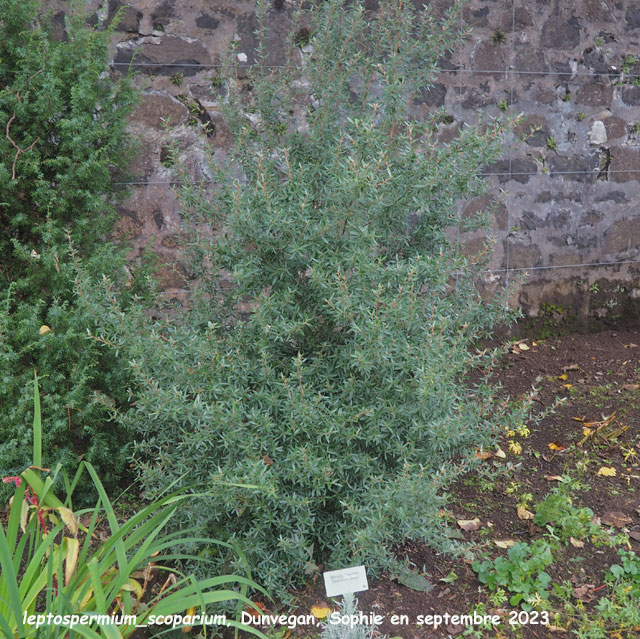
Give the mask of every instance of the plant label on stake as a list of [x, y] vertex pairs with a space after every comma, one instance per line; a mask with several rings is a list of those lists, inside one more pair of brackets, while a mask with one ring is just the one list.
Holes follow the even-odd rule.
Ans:
[[334, 597], [350, 593], [368, 590], [368, 584], [366, 574], [365, 566], [358, 566], [323, 573], [327, 597]]

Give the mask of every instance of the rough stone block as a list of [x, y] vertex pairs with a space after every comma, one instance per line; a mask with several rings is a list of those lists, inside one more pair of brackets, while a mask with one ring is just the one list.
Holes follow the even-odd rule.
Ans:
[[578, 45], [580, 41], [580, 27], [578, 19], [573, 15], [566, 18], [561, 16], [554, 12], [548, 20], [544, 24], [542, 28], [541, 39], [541, 46], [556, 49], [572, 49]]
[[519, 76], [519, 80], [526, 81], [535, 78], [544, 76], [549, 69], [549, 66], [543, 51], [535, 49], [528, 48], [517, 53], [515, 61], [515, 68], [519, 71], [526, 72]]
[[624, 252], [630, 250], [637, 252], [640, 245], [640, 216], [633, 219], [626, 219], [615, 222], [605, 233], [603, 247], [607, 253], [613, 253]]
[[606, 106], [610, 105], [613, 97], [613, 87], [611, 86], [600, 83], [582, 85], [576, 94], [576, 101], [578, 104], [590, 106]]
[[599, 154], [592, 153], [587, 156], [563, 156], [555, 155], [550, 158], [548, 164], [550, 172], [550, 177], [555, 178], [560, 177], [567, 181], [586, 182], [592, 181], [596, 178], [599, 167]]
[[128, 4], [124, 4], [121, 0], [109, 0], [107, 21], [109, 25], [115, 16], [116, 12], [120, 11], [120, 18], [118, 23], [115, 27], [117, 31], [134, 33], [138, 31], [139, 24], [143, 14]]
[[631, 106], [640, 106], [640, 86], [633, 86], [626, 86], [622, 88], [621, 93], [621, 98], [624, 104]]
[[[158, 39], [159, 43], [146, 42], [136, 50], [131, 48], [118, 48], [114, 60], [114, 66], [120, 73], [126, 73], [129, 63], [133, 58], [136, 51], [135, 62], [140, 65], [136, 68], [142, 72], [155, 75], [172, 76], [180, 74], [185, 77], [194, 76], [202, 70], [201, 65], [211, 64], [211, 59], [207, 50], [200, 41], [189, 41], [183, 38], [168, 35]], [[144, 63], [149, 63], [147, 67]]]
[[504, 77], [508, 67], [504, 48], [491, 42], [482, 42], [476, 49], [473, 54], [473, 68], [479, 71], [485, 72], [495, 78], [499, 78]]
[[636, 149], [632, 148], [618, 146], [611, 149], [611, 161], [610, 170], [611, 180], [615, 182], [626, 182], [632, 180], [640, 180], [640, 151]]
[[508, 159], [504, 160], [500, 160], [488, 166], [484, 172], [486, 174], [496, 174], [500, 183], [507, 183], [510, 179], [523, 184], [527, 183], [532, 176], [537, 174], [537, 165], [535, 161], [524, 158], [513, 158], [510, 163]]
[[632, 30], [640, 28], [640, 7], [636, 6], [629, 6], [626, 11], [625, 16], [625, 22], [627, 30]]
[[217, 19], [210, 15], [206, 13], [202, 12], [197, 16], [196, 21], [196, 27], [209, 30], [213, 30], [217, 29], [220, 23]]
[[424, 104], [431, 107], [441, 107], [445, 104], [446, 88], [443, 84], [437, 83], [421, 88], [414, 98], [414, 104]]
[[[506, 242], [509, 242], [508, 252], [509, 258], [509, 268], [529, 268], [535, 266], [540, 266], [542, 254], [538, 246], [533, 245], [529, 245], [507, 238]], [[506, 246], [505, 248], [505, 256], [506, 254]]]
[[607, 137], [610, 140], [625, 137], [627, 133], [627, 128], [626, 123], [623, 119], [616, 117], [611, 116], [604, 119], [603, 122], [605, 126]]
[[491, 98], [489, 83], [482, 83], [479, 88], [468, 88], [465, 92], [465, 97], [461, 103], [462, 108], [470, 110], [476, 110], [487, 106], [493, 102]]
[[166, 121], [173, 126], [179, 124], [187, 118], [189, 114], [188, 108], [181, 102], [165, 93], [157, 92], [142, 95], [138, 105], [132, 116], [133, 121], [152, 128], [163, 129]]

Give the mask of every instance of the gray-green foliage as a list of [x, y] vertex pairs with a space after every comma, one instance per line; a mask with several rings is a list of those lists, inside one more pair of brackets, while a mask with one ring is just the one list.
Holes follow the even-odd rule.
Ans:
[[[366, 625], [358, 622], [361, 614], [358, 610], [358, 602], [352, 593], [348, 593], [343, 596], [343, 601], [339, 603], [339, 622], [332, 621], [330, 617], [324, 625], [321, 635], [321, 639], [373, 639], [376, 628], [374, 625]], [[385, 639], [384, 635], [381, 639]]]
[[[18, 474], [29, 462], [32, 414], [31, 382], [37, 368], [50, 420], [44, 435], [46, 449], [51, 453], [51, 462], [61, 461], [70, 472], [82, 456], [100, 469], [107, 485], [118, 479], [126, 461], [124, 453], [129, 436], [109, 418], [113, 409], [126, 402], [127, 369], [96, 343], [86, 342], [87, 328], [93, 328], [95, 319], [75, 306], [74, 278], [68, 234], [90, 273], [114, 272], [124, 263], [115, 247], [105, 241], [113, 225], [114, 179], [127, 162], [125, 125], [135, 97], [127, 80], [110, 78], [107, 68], [109, 33], [88, 29], [76, 1], [68, 17], [66, 39], [54, 38], [52, 25], [39, 4], [32, 0], [0, 0], [0, 476]], [[46, 334], [39, 334], [43, 324], [52, 329]]]
[[295, 26], [287, 48], [291, 64], [284, 69], [271, 68], [262, 57], [247, 79], [226, 78], [230, 93], [226, 113], [235, 143], [229, 164], [216, 166], [218, 185], [212, 197], [188, 185], [182, 191], [186, 219], [184, 243], [194, 281], [189, 305], [151, 323], [142, 311], [123, 315], [115, 305], [105, 310], [101, 338], [111, 340], [130, 361], [141, 389], [122, 424], [138, 429], [137, 469], [147, 495], [159, 494], [170, 477], [209, 486], [214, 480], [260, 484], [258, 492], [229, 488], [207, 502], [196, 502], [180, 511], [183, 523], [199, 524], [211, 534], [240, 542], [261, 583], [277, 588], [301, 583], [320, 561], [336, 567], [364, 560], [372, 570], [393, 564], [392, 547], [407, 537], [447, 545], [439, 509], [452, 478], [472, 463], [475, 449], [490, 444], [498, 426], [513, 417], [485, 383], [471, 390], [464, 382], [470, 370], [485, 360], [472, 346], [478, 337], [489, 334], [494, 323], [509, 318], [503, 305], [483, 303], [474, 283], [480, 267], [458, 253], [446, 238], [446, 227], [457, 222], [456, 201], [480, 192], [479, 168], [500, 154], [502, 128], [497, 124], [464, 128], [448, 146], [435, 143], [430, 122], [409, 120], [412, 96], [430, 78], [437, 59], [454, 41], [455, 12], [441, 23], [396, 1], [381, 2], [377, 17], [367, 17], [358, 3], [327, 0], [297, 19], [311, 28], [313, 53], [300, 54]]

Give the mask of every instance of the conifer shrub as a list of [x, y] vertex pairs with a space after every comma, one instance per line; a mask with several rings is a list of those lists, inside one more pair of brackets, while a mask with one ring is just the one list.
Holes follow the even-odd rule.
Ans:
[[[189, 303], [151, 322], [140, 305], [124, 313], [117, 304], [103, 305], [118, 287], [106, 279], [106, 292], [96, 296], [93, 280], [82, 275], [78, 282], [85, 301], [103, 320], [96, 338], [109, 341], [130, 361], [138, 386], [134, 408], [120, 418], [124, 429], [137, 429], [136, 460], [139, 477], [148, 497], [160, 494], [169, 480], [229, 486], [206, 501], [195, 501], [176, 513], [183, 525], [199, 525], [207, 534], [240, 544], [259, 580], [280, 595], [319, 569], [365, 562], [371, 571], [397, 566], [393, 548], [407, 538], [427, 541], [443, 549], [454, 550], [440, 511], [453, 478], [475, 463], [477, 450], [491, 445], [500, 427], [522, 418], [522, 410], [508, 408], [487, 382], [469, 383], [469, 373], [493, 357], [474, 346], [497, 323], [511, 319], [503, 303], [484, 301], [475, 286], [482, 264], [463, 256], [447, 238], [446, 229], [458, 222], [457, 201], [481, 193], [480, 169], [502, 152], [503, 126], [494, 122], [465, 127], [447, 146], [435, 143], [433, 120], [410, 119], [412, 96], [431, 79], [438, 59], [455, 40], [456, 10], [439, 20], [396, 0], [382, 1], [376, 15], [365, 14], [360, 4], [329, 0], [300, 8], [287, 43], [288, 65], [275, 69], [261, 43], [247, 78], [228, 68], [226, 118], [236, 142], [228, 162], [215, 164], [216, 188], [212, 194], [186, 183], [182, 190], [185, 220], [183, 246], [193, 282]], [[295, 37], [302, 24], [311, 34], [302, 47]], [[264, 25], [268, 6], [258, 4], [258, 25]], [[232, 487], [235, 482], [261, 486], [252, 491]], [[267, 34], [260, 26], [257, 40], [263, 44]]]
[[41, 5], [33, 0], [0, 0], [0, 299], [0, 476], [19, 474], [29, 462], [32, 412], [31, 383], [36, 368], [52, 416], [44, 435], [44, 445], [52, 454], [51, 462], [62, 462], [70, 473], [82, 458], [98, 467], [108, 487], [117, 479], [124, 467], [129, 436], [110, 417], [126, 400], [127, 368], [96, 343], [87, 341], [87, 329], [94, 326], [94, 319], [76, 305], [73, 283], [75, 277], [69, 250], [69, 239], [90, 273], [116, 273], [125, 264], [119, 250], [107, 241], [114, 222], [114, 181], [124, 169], [128, 143], [124, 128], [135, 97], [127, 79], [114, 80], [107, 71], [109, 32], [87, 28], [77, 2], [67, 19], [65, 37], [55, 34], [48, 15], [40, 15]]

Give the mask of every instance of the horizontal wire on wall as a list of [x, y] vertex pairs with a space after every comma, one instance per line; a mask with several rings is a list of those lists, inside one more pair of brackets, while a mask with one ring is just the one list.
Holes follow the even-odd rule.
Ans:
[[[594, 169], [590, 171], [552, 171], [540, 173], [524, 172], [491, 172], [479, 174], [480, 178], [493, 177], [503, 177], [526, 176], [530, 177], [543, 176], [551, 178], [558, 176], [584, 175], [598, 178], [601, 174], [609, 175], [616, 174], [632, 174], [636, 175], [640, 174], [640, 169], [631, 169], [609, 170]], [[187, 185], [212, 184], [216, 181], [208, 179], [189, 181], [175, 180], [115, 182], [114, 184], [120, 186], [166, 185]], [[600, 177], [600, 181], [608, 181], [603, 179]]]
[[[454, 75], [458, 73], [473, 74], [500, 74], [511, 73], [521, 75], [538, 75], [559, 76], [571, 78], [578, 77], [596, 77], [619, 78], [623, 75], [625, 81], [640, 80], [640, 74], [624, 74], [620, 71], [614, 70], [607, 72], [558, 71], [542, 70], [531, 70], [509, 69], [506, 73], [504, 69], [477, 69], [457, 68], [455, 69], [434, 69], [433, 73], [441, 75]], [[228, 65], [221, 63], [170, 63], [148, 62], [111, 62], [110, 66], [144, 67], [195, 68], [222, 68]], [[234, 63], [238, 68], [249, 69], [258, 65], [250, 63]], [[286, 68], [287, 65], [276, 65], [262, 64], [261, 68]]]
[[[552, 265], [542, 266], [518, 267], [514, 268], [509, 266], [508, 272], [518, 271], [522, 272], [526, 271], [560, 269], [586, 267], [599, 267], [620, 265], [627, 264], [640, 264], [640, 260], [620, 260], [622, 261], [602, 262], [581, 263], [575, 264]], [[506, 272], [508, 269], [503, 268], [501, 269], [485, 269], [481, 272], [490, 273], [495, 273]]]

